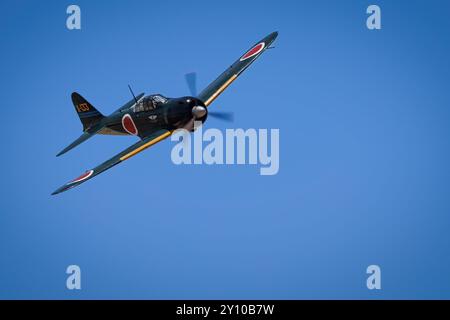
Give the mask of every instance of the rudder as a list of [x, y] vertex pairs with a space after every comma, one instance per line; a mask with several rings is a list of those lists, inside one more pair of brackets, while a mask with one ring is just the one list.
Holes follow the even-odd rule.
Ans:
[[83, 125], [83, 130], [87, 129], [95, 123], [96, 123], [104, 117], [100, 112], [85, 99], [81, 95], [76, 92], [73, 92], [71, 97], [77, 113]]

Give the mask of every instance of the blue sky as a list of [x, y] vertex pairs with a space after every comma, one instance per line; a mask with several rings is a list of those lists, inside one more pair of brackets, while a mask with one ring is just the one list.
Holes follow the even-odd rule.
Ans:
[[[343, 299], [450, 298], [449, 213], [450, 118], [448, 85], [450, 76], [448, 3], [444, 1], [246, 1], [76, 1], [82, 12], [82, 30], [70, 31], [65, 28], [67, 2], [6, 1], [0, 3], [2, 40], [0, 56], [3, 128], [1, 137], [3, 178], [0, 183], [0, 298], [124, 299]], [[167, 140], [75, 189], [55, 197], [49, 195], [57, 187], [135, 142], [133, 137], [97, 136], [58, 159], [54, 155], [81, 133], [81, 127], [70, 100], [71, 91], [78, 91], [102, 112], [110, 113], [131, 98], [126, 85], [131, 84], [136, 92], [161, 93], [172, 98], [189, 94], [183, 75], [196, 70], [199, 89], [204, 87], [256, 42], [272, 31], [280, 31], [274, 49], [261, 56], [214, 104], [213, 108], [236, 113], [232, 128], [280, 128], [280, 172], [274, 176], [260, 176], [258, 166], [174, 166], [169, 157], [174, 143]], [[382, 30], [370, 31], [365, 27], [367, 5], [377, 3], [382, 9]], [[67, 265], [78, 264], [82, 271], [82, 291], [70, 291], [65, 288]], [[366, 287], [366, 268], [375, 263], [382, 269], [382, 291], [369, 291]], [[223, 129], [230, 126], [210, 118], [205, 126]]]

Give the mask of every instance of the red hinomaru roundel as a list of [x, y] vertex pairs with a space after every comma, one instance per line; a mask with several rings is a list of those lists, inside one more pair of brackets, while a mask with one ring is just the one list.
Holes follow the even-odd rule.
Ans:
[[137, 135], [138, 133], [137, 127], [136, 126], [132, 118], [129, 114], [125, 114], [122, 118], [122, 125], [125, 131], [132, 135]]
[[245, 54], [244, 55], [240, 60], [241, 61], [243, 61], [254, 56], [258, 54], [264, 49], [266, 43], [262, 42], [256, 45]]
[[80, 182], [90, 177], [94, 172], [93, 170], [90, 170], [86, 172], [77, 178], [71, 181], [69, 184], [71, 184], [75, 183]]

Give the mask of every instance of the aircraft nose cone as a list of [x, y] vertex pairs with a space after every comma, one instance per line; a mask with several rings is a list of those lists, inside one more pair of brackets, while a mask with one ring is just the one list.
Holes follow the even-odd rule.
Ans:
[[200, 119], [204, 117], [207, 113], [207, 111], [205, 107], [201, 106], [195, 106], [192, 108], [192, 112], [193, 116], [197, 119]]

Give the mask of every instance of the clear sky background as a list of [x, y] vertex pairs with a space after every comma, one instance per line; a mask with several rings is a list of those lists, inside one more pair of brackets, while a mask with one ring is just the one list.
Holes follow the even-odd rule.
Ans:
[[[450, 298], [450, 190], [450, 94], [448, 89], [450, 72], [449, 5], [447, 1], [76, 1], [82, 12], [82, 31], [66, 30], [66, 9], [70, 1], [1, 1], [0, 6], [0, 55], [2, 116], [0, 201], [0, 298], [265, 299], [342, 298]], [[204, 128], [280, 128], [280, 170], [277, 176], [259, 176], [259, 166], [174, 166], [169, 157], [174, 143], [168, 140], [63, 195], [49, 196], [58, 186], [136, 142], [134, 137], [97, 136], [58, 159], [54, 155], [82, 132], [70, 98], [71, 91], [78, 91], [106, 115], [131, 98], [126, 85], [130, 83], [136, 92], [161, 93], [172, 98], [189, 94], [183, 75], [196, 70], [201, 90], [254, 43], [273, 31], [280, 31], [273, 50], [264, 53], [213, 105], [214, 110], [235, 111], [235, 122], [230, 125], [210, 118]], [[70, 291], [65, 288], [67, 265], [78, 264], [82, 271], [82, 291]], [[375, 3], [382, 8], [382, 31], [366, 29], [366, 6]], [[382, 269], [382, 291], [369, 291], [366, 287], [366, 268], [375, 263]]]

